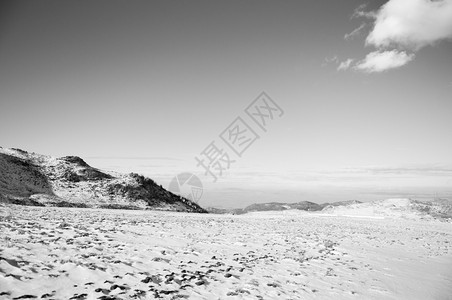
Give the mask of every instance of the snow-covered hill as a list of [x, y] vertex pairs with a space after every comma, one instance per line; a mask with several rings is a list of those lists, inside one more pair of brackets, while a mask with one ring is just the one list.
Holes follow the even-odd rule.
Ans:
[[175, 211], [206, 212], [199, 205], [168, 191], [156, 184], [153, 180], [134, 173], [124, 174], [101, 171], [88, 165], [84, 160], [76, 156], [68, 156], [59, 158], [27, 152], [19, 149], [0, 148], [0, 199], [11, 203], [42, 206], [64, 206], [140, 209], [170, 210]]
[[218, 209], [210, 207], [206, 209], [211, 213], [220, 214], [242, 214], [251, 213], [277, 215], [281, 213], [282, 215], [291, 214], [296, 215], [305, 212], [326, 215], [380, 218], [394, 218], [417, 219], [440, 219], [452, 221], [452, 200], [444, 199], [436, 199], [432, 201], [424, 201], [402, 198], [390, 199], [369, 202], [362, 202], [355, 200], [317, 204], [312, 202], [304, 201], [296, 203], [282, 203], [278, 202], [262, 203], [253, 204], [242, 209]]
[[358, 203], [345, 206], [328, 206], [323, 209], [322, 213], [337, 215], [348, 216], [377, 217], [400, 217], [409, 219], [428, 218], [452, 219], [452, 201], [447, 199], [436, 199], [432, 201], [421, 201], [404, 198], [395, 198], [364, 203]]

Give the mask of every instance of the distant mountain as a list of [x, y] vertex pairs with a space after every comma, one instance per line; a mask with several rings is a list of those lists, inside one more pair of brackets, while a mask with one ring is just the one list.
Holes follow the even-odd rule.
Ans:
[[349, 216], [376, 217], [398, 217], [411, 219], [428, 218], [443, 219], [452, 220], [452, 200], [446, 199], [436, 199], [432, 201], [423, 201], [401, 198], [403, 199], [390, 199], [367, 202], [362, 202], [355, 200], [318, 204], [312, 202], [304, 201], [296, 203], [284, 203], [276, 202], [252, 204], [242, 209], [220, 209], [211, 207], [206, 209], [211, 213], [222, 214], [242, 214], [250, 212], [277, 211], [294, 210], [298, 210], [318, 212], [326, 214]]
[[321, 204], [322, 208], [322, 209], [328, 206], [347, 206], [349, 205], [362, 203], [361, 201], [355, 200], [348, 200], [346, 201], [341, 201], [329, 203], [325, 203]]
[[295, 209], [309, 211], [318, 211], [322, 209], [320, 205], [312, 202], [306, 201], [302, 201], [297, 203], [281, 203], [277, 202], [263, 203], [253, 204], [244, 208], [243, 210], [244, 212], [265, 211], [279, 211], [291, 209]]
[[250, 212], [267, 211], [280, 211], [298, 209], [296, 210], [311, 211], [321, 211], [324, 207], [331, 206], [345, 206], [362, 202], [355, 200], [350, 200], [348, 201], [342, 201], [338, 202], [328, 203], [319, 204], [307, 201], [303, 201], [295, 203], [270, 202], [268, 203], [256, 203], [248, 206], [242, 209], [225, 209], [210, 207], [205, 209], [211, 213], [222, 214], [242, 214]]
[[209, 212], [214, 213], [220, 213], [241, 214], [251, 212], [296, 210], [311, 211], [327, 214], [350, 216], [377, 217], [393, 217], [412, 218], [416, 219], [421, 218], [452, 219], [452, 200], [446, 199], [436, 199], [432, 201], [423, 201], [401, 198], [403, 199], [390, 199], [367, 202], [361, 202], [356, 200], [342, 201], [329, 203], [317, 204], [312, 202], [306, 201], [295, 203], [284, 203], [276, 202], [252, 204], [243, 209], [237, 209], [233, 210], [209, 208]]
[[0, 201], [26, 205], [47, 206], [95, 207], [104, 208], [147, 209], [194, 212], [206, 212], [202, 207], [191, 201], [170, 192], [158, 185], [151, 179], [134, 173], [122, 174], [102, 171], [90, 166], [82, 159], [76, 156], [69, 156], [58, 158], [27, 152], [20, 149], [9, 149], [0, 147]]
[[232, 214], [236, 215], [246, 213], [242, 211], [244, 210], [243, 209], [237, 208], [237, 209], [219, 208], [212, 207], [208, 207], [204, 209], [208, 210], [206, 211], [213, 214]]

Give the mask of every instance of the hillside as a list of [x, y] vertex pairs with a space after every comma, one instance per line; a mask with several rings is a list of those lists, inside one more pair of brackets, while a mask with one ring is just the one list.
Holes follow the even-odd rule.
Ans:
[[328, 206], [323, 209], [322, 213], [349, 216], [376, 217], [392, 217], [412, 219], [427, 218], [448, 219], [452, 218], [452, 201], [447, 199], [436, 199], [432, 201], [422, 201], [404, 198], [396, 198], [362, 203], [358, 203], [345, 206]]
[[19, 149], [0, 148], [0, 199], [11, 203], [18, 204], [41, 206], [65, 206], [111, 208], [145, 209], [196, 212], [206, 212], [203, 208], [191, 201], [174, 194], [157, 185], [152, 179], [133, 173], [127, 174], [108, 173], [89, 166], [82, 158], [75, 156], [68, 156], [59, 158], [27, 152]]

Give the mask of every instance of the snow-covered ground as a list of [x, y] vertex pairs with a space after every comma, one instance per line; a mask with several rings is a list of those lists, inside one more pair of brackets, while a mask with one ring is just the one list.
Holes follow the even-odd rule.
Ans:
[[375, 217], [370, 216], [358, 218], [293, 211], [252, 213], [240, 216], [195, 214], [169, 212], [11, 206], [0, 206], [0, 299], [25, 298], [74, 299], [153, 299], [159, 297], [166, 299], [438, 299], [452, 299], [452, 224], [433, 220]]

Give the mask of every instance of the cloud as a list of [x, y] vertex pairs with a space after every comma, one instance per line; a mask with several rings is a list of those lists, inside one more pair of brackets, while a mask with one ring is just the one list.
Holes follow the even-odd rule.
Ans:
[[346, 70], [349, 69], [349, 68], [354, 60], [355, 59], [348, 59], [340, 63], [337, 69], [338, 71], [342, 70]]
[[369, 168], [368, 171], [374, 174], [393, 174], [397, 175], [402, 174], [406, 175], [421, 174], [427, 176], [436, 176], [445, 177], [443, 176], [452, 177], [452, 167], [442, 167], [432, 166], [430, 167], [408, 167], [388, 168], [390, 167]]
[[[352, 18], [363, 17], [372, 20], [373, 26], [366, 39], [366, 45], [375, 47], [376, 50], [368, 54], [363, 60], [356, 62], [354, 66], [347, 60], [339, 64], [338, 70], [352, 69], [369, 73], [378, 72], [401, 67], [414, 59], [415, 53], [420, 49], [429, 45], [433, 45], [444, 40], [452, 40], [452, 0], [389, 0], [376, 11], [372, 12], [365, 12], [366, 5], [360, 5], [353, 13]], [[354, 37], [364, 28], [364, 23], [362, 25], [350, 33], [343, 36], [347, 40]]]
[[366, 8], [367, 4], [361, 4], [355, 9], [353, 14], [352, 17], [353, 18], [365, 17], [366, 18], [372, 19], [376, 17], [376, 12], [365, 12], [364, 9]]
[[445, 39], [452, 39], [452, 0], [390, 0], [380, 8], [375, 17], [374, 26], [367, 38], [365, 43], [378, 47], [401, 47], [415, 51], [421, 48], [435, 43]]
[[366, 24], [364, 23], [362, 23], [359, 27], [355, 29], [351, 32], [347, 34], [344, 35], [344, 39], [346, 40], [350, 40], [360, 33], [360, 31], [364, 28]]
[[326, 57], [324, 60], [324, 61], [321, 65], [322, 67], [326, 67], [327, 65], [336, 63], [338, 62], [338, 58], [336, 54], [335, 56], [330, 57]]
[[365, 72], [369, 73], [380, 72], [400, 67], [406, 64], [414, 59], [414, 54], [408, 54], [404, 51], [392, 50], [390, 51], [377, 51], [367, 54], [366, 58], [355, 65], [354, 69]]

